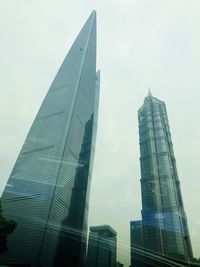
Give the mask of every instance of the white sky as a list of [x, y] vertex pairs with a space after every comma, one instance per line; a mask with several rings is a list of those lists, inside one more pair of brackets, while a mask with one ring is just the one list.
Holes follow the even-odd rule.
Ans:
[[43, 99], [62, 61], [78, 33], [93, 9], [97, 10], [98, 42], [98, 61], [97, 68], [101, 70], [101, 87], [99, 117], [96, 153], [91, 192], [89, 221], [91, 225], [110, 224], [118, 233], [118, 259], [128, 266], [129, 260], [129, 222], [139, 218], [141, 209], [140, 192], [139, 148], [138, 137], [137, 110], [141, 105], [150, 85], [153, 95], [166, 102], [180, 181], [195, 256], [200, 257], [200, 216], [199, 207], [200, 199], [199, 188], [200, 170], [199, 166], [200, 134], [200, 129], [198, 117], [200, 110], [199, 102], [200, 94], [200, 31], [199, 0], [72, 0], [0, 0], [0, 33], [1, 37], [0, 62], [1, 73], [0, 78], [0, 123], [1, 127], [0, 136], [0, 194], [3, 189], [29, 129]]

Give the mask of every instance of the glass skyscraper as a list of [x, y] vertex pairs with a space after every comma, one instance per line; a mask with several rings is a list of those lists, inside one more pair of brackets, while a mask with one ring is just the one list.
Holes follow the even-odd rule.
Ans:
[[70, 49], [49, 89], [29, 132], [9, 178], [2, 196], [2, 204], [5, 218], [14, 220], [18, 223], [14, 232], [8, 237], [8, 251], [0, 259], [0, 264], [10, 265], [17, 264], [22, 267], [27, 266], [81, 266], [85, 264], [87, 225], [90, 185], [96, 137], [100, 74], [96, 70], [96, 13], [93, 11]]
[[138, 112], [139, 128], [140, 146], [141, 182], [142, 204], [142, 220], [141, 224], [143, 229], [142, 234], [142, 245], [143, 247], [161, 254], [167, 256], [184, 259], [192, 259], [192, 251], [186, 216], [184, 209], [181, 193], [179, 180], [176, 167], [176, 162], [174, 154], [167, 114], [165, 103], [152, 96], [149, 91], [149, 95], [145, 98], [144, 103]]

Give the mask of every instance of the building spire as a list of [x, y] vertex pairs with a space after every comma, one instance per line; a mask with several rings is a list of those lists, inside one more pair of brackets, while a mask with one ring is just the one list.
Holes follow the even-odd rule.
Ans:
[[148, 96], [152, 96], [151, 89], [150, 91], [150, 87], [148, 87]]

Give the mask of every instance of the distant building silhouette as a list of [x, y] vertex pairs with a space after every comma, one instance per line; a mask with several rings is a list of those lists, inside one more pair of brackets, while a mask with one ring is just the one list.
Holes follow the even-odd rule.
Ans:
[[116, 262], [116, 267], [123, 267], [125, 265], [121, 263], [119, 263], [121, 262]]
[[108, 225], [104, 225], [100, 226], [96, 226], [90, 227], [89, 240], [87, 258], [87, 267], [116, 267], [116, 257], [117, 237], [116, 239], [117, 234], [115, 230], [113, 229]]
[[[174, 154], [165, 103], [152, 96], [149, 91], [149, 95], [145, 98], [143, 106], [139, 109], [138, 114], [139, 127], [140, 145], [141, 180], [142, 202], [142, 221], [138, 222], [131, 222], [131, 247], [136, 246], [141, 246], [145, 249], [153, 251], [164, 256], [178, 259], [187, 260], [192, 259], [193, 255], [188, 228], [187, 221], [182, 199], [179, 180], [176, 167], [176, 162]], [[135, 229], [138, 224], [138, 231]]]
[[96, 12], [92, 13], [76, 39], [58, 72], [42, 104], [30, 130], [4, 190], [2, 198], [2, 204], [6, 219], [17, 221], [17, 226], [14, 232], [8, 237], [8, 251], [0, 259], [0, 264], [35, 267], [36, 266], [65, 266], [76, 267], [85, 266], [86, 254], [87, 219], [88, 213], [90, 185], [95, 145], [97, 119], [99, 90], [99, 71], [96, 75]]
[[133, 245], [139, 247], [143, 247], [143, 227], [142, 220], [138, 220], [140, 221], [132, 221], [130, 224], [131, 243]]

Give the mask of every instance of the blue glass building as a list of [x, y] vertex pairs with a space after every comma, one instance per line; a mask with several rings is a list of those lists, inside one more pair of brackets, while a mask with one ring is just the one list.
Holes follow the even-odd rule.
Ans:
[[99, 72], [96, 73], [96, 13], [93, 11], [70, 49], [49, 89], [29, 132], [9, 178], [2, 196], [2, 204], [5, 218], [14, 220], [18, 223], [14, 232], [8, 237], [8, 252], [0, 258], [0, 264], [24, 266], [81, 266], [85, 264], [87, 225], [90, 185], [95, 145], [99, 92]]
[[152, 96], [149, 91], [149, 95], [145, 98], [144, 103], [138, 112], [139, 128], [140, 146], [141, 180], [142, 202], [142, 222], [139, 223], [142, 227], [142, 243], [145, 248], [154, 251], [163, 255], [187, 260], [192, 258], [192, 251], [186, 216], [182, 199], [179, 180], [176, 167], [176, 162], [174, 154], [169, 125], [165, 103]]

